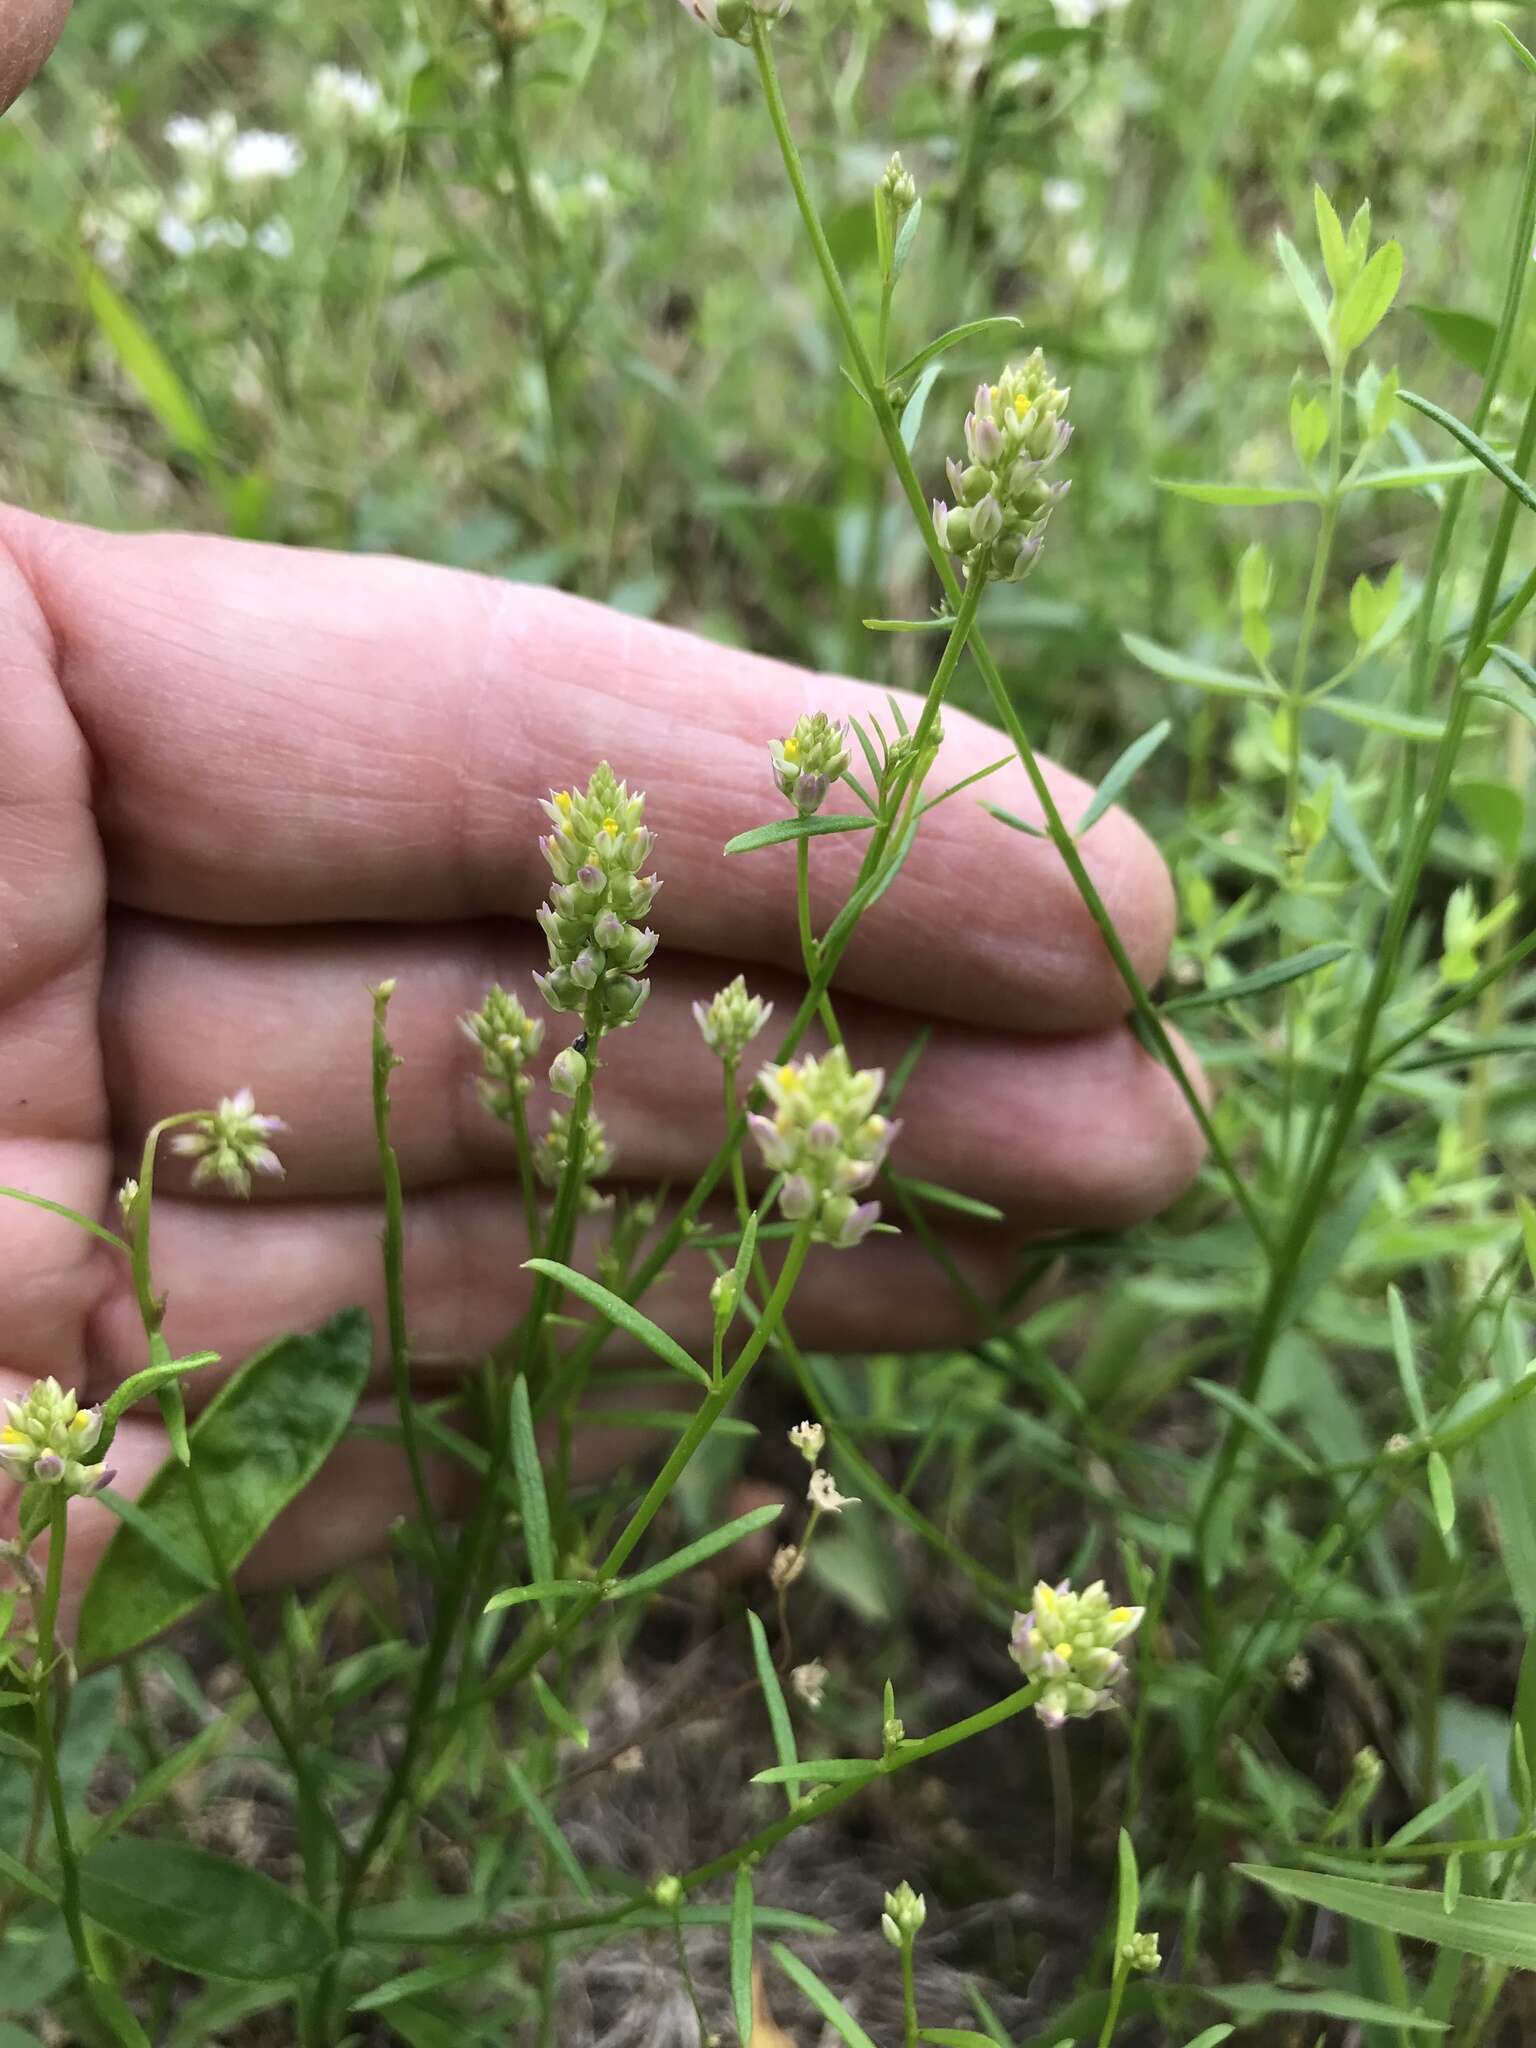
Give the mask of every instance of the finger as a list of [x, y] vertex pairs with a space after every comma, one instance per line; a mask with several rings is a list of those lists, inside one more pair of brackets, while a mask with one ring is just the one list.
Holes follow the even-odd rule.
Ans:
[[70, 0], [6, 0], [0, 11], [0, 112], [9, 106], [42, 66], [60, 34], [69, 11]]
[[[395, 931], [358, 927], [274, 935], [132, 918], [116, 934], [107, 983], [109, 1077], [121, 1129], [133, 1139], [159, 1117], [246, 1086], [291, 1129], [284, 1143], [287, 1193], [363, 1196], [379, 1185], [368, 1066], [366, 982], [398, 976], [389, 1029], [403, 1064], [393, 1078], [394, 1138], [408, 1182], [425, 1186], [512, 1167], [510, 1134], [482, 1111], [472, 1084], [478, 1054], [453, 1022], [498, 977], [526, 987], [534, 937], [486, 925]], [[1117, 1227], [1163, 1208], [1197, 1170], [1201, 1140], [1172, 1080], [1123, 1026], [1072, 1038], [1035, 1039], [947, 1024], [936, 1029], [899, 1105], [904, 1124], [896, 1164], [906, 1176], [957, 1185], [1028, 1225]], [[603, 1041], [600, 1106], [625, 1179], [691, 1181], [718, 1146], [723, 1127], [719, 1065], [703, 1045], [691, 1012], [728, 974], [722, 964], [669, 954], [654, 970], [655, 994], [636, 1025]], [[894, 1067], [913, 1045], [914, 1019], [883, 1006], [839, 1001], [839, 1014], [858, 1063]], [[792, 1015], [800, 992], [784, 978], [755, 977], [778, 1007], [765, 1038]]]
[[[109, 537], [4, 512], [0, 530], [29, 574], [60, 639], [63, 687], [99, 764], [99, 812], [117, 900], [171, 916], [253, 923], [528, 914], [546, 887], [534, 798], [584, 775], [602, 754], [648, 796], [666, 888], [659, 920], [669, 945], [746, 960], [798, 961], [789, 848], [723, 861], [724, 840], [783, 811], [769, 781], [765, 743], [810, 708], [890, 719], [884, 692], [717, 646], [562, 595], [398, 560], [333, 556], [189, 537]], [[1119, 977], [1054, 848], [986, 816], [970, 791], [927, 818], [902, 879], [865, 921], [846, 957], [848, 986], [891, 1002], [1048, 1033], [1101, 1026], [1127, 1007]], [[1111, 811], [1084, 839], [1083, 854], [1143, 976], [1160, 971], [1173, 923], [1170, 884], [1156, 850], [1126, 815]], [[937, 788], [1009, 753], [996, 731], [955, 712], [933, 781]], [[841, 901], [862, 853], [862, 833], [818, 843], [814, 868], [822, 901]], [[1030, 819], [1039, 811], [1016, 763], [987, 785], [989, 798]], [[1088, 789], [1055, 768], [1050, 779], [1069, 817], [1082, 811]]]
[[[311, 1329], [345, 1306], [364, 1306], [378, 1334], [375, 1386], [387, 1385], [386, 1304], [376, 1204], [346, 1202], [277, 1204], [251, 1209], [158, 1197], [153, 1230], [157, 1286], [169, 1299], [164, 1333], [177, 1356], [215, 1350], [227, 1364], [195, 1372], [185, 1382], [189, 1404], [205, 1402], [237, 1364], [287, 1329]], [[529, 1252], [518, 1193], [503, 1182], [416, 1194], [406, 1205], [404, 1267], [407, 1315], [416, 1374], [428, 1393], [448, 1386], [506, 1335], [529, 1305], [533, 1277], [522, 1269]], [[978, 1320], [937, 1265], [914, 1254], [912, 1242], [879, 1233], [855, 1255], [818, 1250], [797, 1289], [790, 1327], [814, 1349], [876, 1351], [937, 1349], [981, 1335]], [[145, 1342], [128, 1275], [122, 1270], [92, 1319], [87, 1336], [91, 1399], [98, 1399], [145, 1363]], [[644, 1309], [694, 1356], [707, 1362], [713, 1324], [707, 1296], [715, 1270], [702, 1251], [689, 1250], [645, 1298]], [[1021, 1250], [1018, 1235], [995, 1228], [943, 1234], [969, 1288], [986, 1301], [1000, 1298], [1018, 1272]], [[603, 1355], [615, 1365], [656, 1367], [649, 1351], [616, 1336]], [[590, 1272], [608, 1232], [606, 1221], [583, 1227], [576, 1262]], [[8, 1349], [9, 1362], [72, 1376], [79, 1364], [49, 1354], [22, 1361]], [[735, 1219], [722, 1204], [713, 1204], [702, 1219], [709, 1234], [733, 1232]]]

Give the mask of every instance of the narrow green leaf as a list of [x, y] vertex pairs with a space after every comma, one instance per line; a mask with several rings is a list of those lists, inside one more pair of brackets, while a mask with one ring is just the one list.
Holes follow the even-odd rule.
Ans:
[[910, 396], [903, 409], [900, 421], [900, 436], [908, 454], [912, 452], [921, 429], [929, 396], [943, 366], [939, 360], [929, 362], [919, 376]]
[[920, 2042], [934, 2044], [936, 2048], [998, 2048], [995, 2037], [970, 2029], [940, 2028], [920, 2028], [917, 2037]]
[[[781, 1767], [791, 1767], [799, 1760], [792, 1722], [762, 1623], [756, 1613], [749, 1609], [747, 1617], [751, 1636], [754, 1664], [768, 1713], [777, 1758]], [[791, 1810], [796, 1800], [792, 1786], [787, 1795]]]
[[1402, 489], [1427, 488], [1474, 473], [1480, 466], [1472, 457], [1388, 467], [1364, 471], [1340, 486], [1344, 495], [1366, 491], [1386, 491]]
[[1229, 2040], [1236, 2030], [1231, 2025], [1219, 2024], [1205, 2030], [1187, 2044], [1187, 2048], [1220, 2048], [1220, 2044]]
[[614, 1326], [627, 1332], [670, 1367], [708, 1388], [713, 1384], [707, 1371], [693, 1360], [680, 1344], [631, 1304], [594, 1279], [560, 1263], [542, 1258], [533, 1258], [523, 1262], [526, 1269], [550, 1278], [600, 1312]]
[[1536, 1970], [1536, 1903], [1462, 1897], [1449, 1915], [1439, 1893], [1314, 1872], [1238, 1864], [1235, 1873], [1281, 1895], [1401, 1936], [1418, 1939], [1513, 1968]]
[[756, 851], [768, 846], [828, 835], [870, 829], [874, 821], [870, 816], [857, 814], [817, 814], [806, 818], [786, 818], [736, 835], [723, 848], [725, 855], [733, 855]]
[[526, 1375], [519, 1373], [514, 1379], [508, 1395], [510, 1446], [514, 1484], [523, 1530], [524, 1545], [535, 1582], [546, 1584], [556, 1581], [557, 1573], [549, 1510], [531, 1412], [531, 1400]]
[[744, 1864], [737, 1870], [733, 1890], [730, 1941], [730, 1975], [733, 2007], [742, 2048], [750, 2048], [754, 2028], [753, 2007], [753, 1982], [754, 1893], [750, 1867]]
[[1313, 189], [1314, 211], [1318, 232], [1319, 244], [1326, 272], [1336, 295], [1346, 290], [1351, 269], [1344, 231], [1331, 200], [1320, 184], [1315, 183]]
[[866, 630], [889, 633], [949, 632], [956, 622], [953, 616], [940, 615], [920, 620], [873, 618], [863, 619], [861, 623]]
[[531, 1688], [546, 1719], [555, 1730], [583, 1750], [590, 1748], [590, 1734], [588, 1729], [565, 1705], [540, 1673], [536, 1669], [531, 1675]]
[[1049, 833], [1043, 828], [1024, 820], [1008, 810], [990, 803], [983, 802], [981, 807], [996, 819], [1013, 829], [1036, 839], [1049, 839]]
[[1421, 743], [1435, 743], [1444, 738], [1446, 727], [1443, 721], [1377, 705], [1364, 703], [1337, 693], [1308, 699], [1309, 707], [1363, 727]]
[[1237, 2013], [1258, 2018], [1281, 2014], [1296, 2014], [1366, 2023], [1391, 2023], [1397, 2030], [1442, 2033], [1447, 2030], [1440, 2022], [1405, 2013], [1398, 2008], [1345, 1990], [1309, 1991], [1279, 1985], [1239, 1984], [1223, 1986], [1202, 1987], [1201, 1995]]
[[1361, 346], [1386, 315], [1397, 295], [1402, 278], [1403, 252], [1400, 243], [1392, 239], [1376, 250], [1349, 291], [1338, 310], [1339, 345], [1346, 354]]
[[308, 1976], [323, 1965], [333, 1949], [327, 1928], [311, 1907], [260, 1872], [178, 1842], [123, 1835], [88, 1851], [81, 1866], [81, 1897], [86, 1916], [127, 1943], [131, 1951], [153, 1957], [175, 1969], [203, 1976], [252, 1982]]
[[1160, 1006], [1162, 1015], [1182, 1014], [1263, 993], [1320, 970], [1347, 956], [1353, 949], [1345, 942], [1336, 941], [1317, 945], [1288, 959], [1276, 961], [1247, 975], [1176, 998]]
[[149, 408], [174, 443], [205, 464], [212, 465], [217, 455], [213, 436], [196, 403], [143, 323], [98, 269], [85, 263], [82, 270], [88, 307], [96, 323]]
[[1080, 838], [1118, 801], [1120, 795], [1141, 768], [1157, 751], [1172, 731], [1172, 721], [1164, 719], [1129, 744], [1108, 770], [1075, 828], [1074, 836]]
[[0, 1877], [49, 1906], [58, 1906], [58, 1895], [49, 1884], [8, 1851], [0, 1850]]
[[[591, 1593], [594, 1589], [591, 1581], [552, 1579], [534, 1581], [524, 1586], [514, 1586], [499, 1590], [487, 1601], [484, 1612], [489, 1613], [500, 1611], [510, 1607], [537, 1601], [541, 1603]], [[605, 1410], [603, 1420], [608, 1420]]]
[[1138, 1866], [1133, 1842], [1127, 1830], [1123, 1827], [1119, 1830], [1117, 1850], [1118, 1867], [1116, 1927], [1113, 1955], [1118, 1959], [1137, 1930], [1140, 1898]]
[[1536, 697], [1479, 677], [1465, 686], [1470, 694], [1496, 705], [1520, 717], [1536, 729]]
[[1407, 1406], [1417, 1429], [1426, 1433], [1429, 1428], [1429, 1420], [1420, 1382], [1411, 1326], [1401, 1294], [1395, 1284], [1389, 1284], [1387, 1290], [1389, 1321], [1395, 1359]]
[[998, 315], [973, 320], [950, 328], [930, 342], [903, 363], [888, 380], [890, 384], [902, 387], [915, 378], [941, 355], [968, 342], [985, 343], [989, 349], [1003, 348], [1021, 332], [1023, 323], [1014, 316]]
[[1241, 1420], [1252, 1433], [1266, 1443], [1285, 1461], [1308, 1477], [1317, 1476], [1317, 1467], [1309, 1456], [1281, 1430], [1277, 1424], [1234, 1390], [1222, 1384], [1196, 1377], [1189, 1382], [1194, 1388], [1216, 1404]]
[[[191, 1425], [190, 1439], [204, 1493], [220, 1534], [224, 1561], [232, 1568], [241, 1562], [278, 1514], [314, 1477], [344, 1433], [369, 1376], [374, 1348], [368, 1317], [354, 1308], [337, 1315], [312, 1334], [284, 1337], [243, 1365]], [[184, 1466], [172, 1459], [155, 1474], [137, 1501], [137, 1517], [150, 1516], [166, 1543], [158, 1550], [126, 1519], [115, 1531], [88, 1586], [81, 1612], [76, 1652], [83, 1667], [111, 1661], [172, 1625], [198, 1605], [200, 1591], [168, 1563], [168, 1555], [201, 1560], [205, 1553]]]
[[1454, 1489], [1449, 1470], [1444, 1458], [1438, 1450], [1429, 1452], [1427, 1463], [1427, 1478], [1433, 1511], [1442, 1537], [1447, 1538], [1452, 1534], [1456, 1519], [1456, 1507]]
[[1004, 1212], [993, 1205], [932, 1183], [893, 1176], [894, 1183], [901, 1193], [926, 1206], [939, 1207], [971, 1219], [993, 1223], [1005, 1221]]
[[579, 1898], [586, 1903], [594, 1902], [594, 1892], [586, 1872], [576, 1857], [548, 1806], [519, 1764], [508, 1754], [502, 1760], [507, 1781], [513, 1795]]
[[112, 1442], [121, 1416], [135, 1403], [194, 1370], [219, 1361], [219, 1353], [205, 1351], [151, 1366], [131, 1375], [109, 1395], [102, 1408], [102, 1427], [99, 1439], [103, 1455]]
[[1442, 1889], [1442, 1903], [1444, 1912], [1448, 1915], [1454, 1914], [1460, 1896], [1462, 1863], [1461, 1855], [1454, 1851], [1445, 1861]]
[[1480, 1769], [1462, 1780], [1394, 1833], [1386, 1846], [1403, 1847], [1436, 1833], [1442, 1825], [1467, 1805], [1479, 1799], [1486, 1789], [1486, 1774]]
[[1401, 401], [1435, 422], [1459, 442], [1528, 510], [1536, 510], [1536, 492], [1468, 425], [1442, 407], [1414, 392], [1404, 389], [1398, 395]]
[[714, 1530], [653, 1566], [620, 1582], [609, 1591], [608, 1599], [617, 1600], [648, 1593], [708, 1559], [741, 1538], [769, 1526], [784, 1513], [783, 1504], [773, 1503], [753, 1510]]
[[1518, 36], [1503, 21], [1496, 24], [1518, 58], [1528, 70], [1536, 74], [1536, 57]]
[[1263, 486], [1232, 483], [1154, 478], [1156, 488], [1199, 503], [1221, 506], [1261, 507], [1297, 503], [1318, 504], [1320, 500], [1318, 492], [1304, 486]]
[[751, 1782], [765, 1784], [794, 1784], [806, 1782], [845, 1783], [878, 1775], [878, 1764], [868, 1759], [834, 1759], [802, 1760], [769, 1767], [753, 1775]]
[[1275, 239], [1280, 260], [1295, 293], [1328, 359], [1332, 360], [1334, 349], [1328, 311], [1313, 277], [1294, 245], [1283, 232], [1277, 232]]
[[805, 1996], [847, 2048], [876, 2048], [876, 2044], [826, 1985], [782, 1944], [774, 1943], [772, 1954], [777, 1965]]
[[892, 285], [899, 281], [909, 259], [923, 213], [923, 200], [919, 197], [912, 206], [898, 232], [892, 256], [890, 277]]
[[1275, 686], [1258, 677], [1244, 675], [1192, 660], [1134, 633], [1126, 632], [1120, 636], [1128, 652], [1144, 667], [1168, 679], [1220, 694], [1271, 700], [1280, 694]]

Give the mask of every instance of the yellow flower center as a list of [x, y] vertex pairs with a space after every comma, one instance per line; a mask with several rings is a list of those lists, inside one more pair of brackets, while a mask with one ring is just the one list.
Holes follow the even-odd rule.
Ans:
[[572, 798], [569, 791], [560, 791], [555, 796], [556, 807], [564, 812], [569, 813], [572, 807]]
[[604, 818], [602, 829], [604, 832], [616, 835], [619, 829], [617, 822], [612, 816]]
[[87, 1429], [91, 1419], [88, 1411], [78, 1411], [69, 1424], [70, 1429], [77, 1432]]
[[783, 752], [787, 759], [793, 760], [798, 758], [800, 751], [799, 742], [791, 735], [783, 743]]
[[1021, 393], [1015, 397], [1014, 406], [1017, 415], [1021, 418], [1025, 417], [1030, 409], [1030, 402], [1025, 394]]
[[28, 1440], [24, 1432], [16, 1428], [7, 1426], [0, 1434], [0, 1441], [10, 1444], [24, 1443]]
[[786, 1089], [791, 1089], [799, 1085], [799, 1076], [797, 1070], [791, 1065], [785, 1065], [780, 1068], [777, 1078], [780, 1086]]

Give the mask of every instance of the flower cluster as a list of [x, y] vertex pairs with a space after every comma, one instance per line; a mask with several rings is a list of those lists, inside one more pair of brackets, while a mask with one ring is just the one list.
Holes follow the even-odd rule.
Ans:
[[630, 793], [605, 762], [594, 771], [585, 792], [557, 791], [542, 806], [554, 827], [541, 846], [555, 878], [547, 901], [536, 914], [549, 946], [549, 972], [534, 978], [553, 1010], [582, 1012], [590, 1028], [612, 1029], [632, 1023], [649, 994], [649, 984], [639, 976], [654, 950], [657, 935], [635, 922], [647, 914], [660, 884], [656, 876], [639, 873], [651, 853], [655, 836], [643, 825], [644, 795]]
[[1041, 550], [1043, 532], [1053, 509], [1070, 488], [1068, 480], [1049, 480], [1045, 473], [1068, 446], [1072, 430], [1064, 418], [1071, 388], [1057, 387], [1038, 348], [1022, 366], [1009, 366], [996, 385], [981, 385], [965, 424], [966, 464], [949, 459], [946, 467], [956, 507], [935, 500], [932, 512], [940, 544], [962, 559], [966, 573], [1016, 581], [1026, 574]]
[[739, 1062], [746, 1047], [762, 1030], [772, 1015], [773, 1004], [749, 993], [743, 976], [739, 975], [707, 1004], [697, 1001], [692, 1006], [693, 1015], [705, 1044], [725, 1065], [734, 1066]]
[[1039, 1717], [1048, 1727], [1060, 1727], [1068, 1718], [1085, 1718], [1110, 1706], [1113, 1688], [1127, 1667], [1117, 1647], [1139, 1627], [1144, 1611], [1141, 1607], [1112, 1606], [1102, 1581], [1095, 1582], [1079, 1595], [1064, 1581], [1054, 1588], [1038, 1582], [1030, 1610], [1015, 1615], [1010, 1648], [1012, 1657], [1027, 1676], [1044, 1676], [1048, 1682], [1035, 1707]]
[[101, 1464], [87, 1465], [80, 1461], [99, 1442], [103, 1418], [99, 1407], [80, 1409], [74, 1391], [64, 1391], [55, 1378], [35, 1382], [23, 1401], [4, 1401], [7, 1423], [0, 1431], [0, 1465], [16, 1481], [63, 1486], [71, 1495], [99, 1492], [115, 1475]]
[[253, 1172], [281, 1178], [284, 1169], [267, 1139], [287, 1128], [280, 1118], [257, 1114], [251, 1089], [246, 1088], [220, 1101], [216, 1110], [197, 1116], [191, 1129], [179, 1133], [170, 1140], [173, 1152], [196, 1160], [190, 1177], [194, 1186], [217, 1178], [232, 1194], [248, 1195]]
[[792, 803], [802, 818], [819, 811], [830, 789], [847, 771], [850, 764], [846, 727], [830, 719], [823, 711], [801, 716], [789, 736], [769, 743], [774, 779], [779, 791]]
[[460, 1018], [460, 1030], [481, 1049], [485, 1075], [477, 1083], [482, 1103], [491, 1114], [504, 1121], [511, 1120], [515, 1103], [529, 1093], [534, 1083], [524, 1070], [541, 1046], [545, 1030], [544, 1020], [531, 1017], [518, 999], [494, 983], [479, 1010]]
[[681, 0], [688, 13], [718, 36], [745, 44], [750, 42], [754, 18], [759, 18], [770, 27], [789, 12], [793, 0]]
[[883, 1070], [854, 1071], [844, 1048], [838, 1045], [819, 1060], [809, 1055], [794, 1063], [761, 1069], [759, 1081], [774, 1108], [772, 1116], [754, 1113], [747, 1119], [769, 1170], [785, 1175], [778, 1198], [781, 1213], [790, 1221], [814, 1218], [813, 1239], [841, 1249], [858, 1244], [880, 1218], [878, 1202], [858, 1203], [854, 1197], [874, 1180], [900, 1127], [874, 1110], [884, 1083]]
[[[552, 1111], [548, 1128], [533, 1150], [533, 1163], [538, 1176], [546, 1185], [557, 1188], [561, 1183], [569, 1157], [570, 1117], [565, 1111]], [[607, 1141], [603, 1121], [590, 1111], [586, 1119], [582, 1163], [582, 1179], [589, 1183], [605, 1176], [614, 1164], [615, 1152]]]
[[915, 1892], [910, 1883], [903, 1881], [894, 1891], [885, 1895], [881, 1924], [884, 1937], [891, 1947], [900, 1948], [914, 1940], [926, 1921], [926, 1904], [923, 1895]]

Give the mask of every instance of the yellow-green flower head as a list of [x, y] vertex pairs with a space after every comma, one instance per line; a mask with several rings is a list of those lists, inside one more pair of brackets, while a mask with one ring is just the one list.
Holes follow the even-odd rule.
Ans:
[[99, 1407], [79, 1408], [75, 1392], [62, 1389], [55, 1378], [36, 1382], [22, 1401], [4, 1401], [6, 1424], [0, 1428], [0, 1467], [18, 1482], [62, 1486], [70, 1494], [90, 1494], [100, 1490], [114, 1477], [110, 1469], [81, 1462], [100, 1439], [103, 1417]]
[[531, 1017], [518, 999], [497, 985], [492, 985], [480, 1009], [459, 1019], [462, 1032], [481, 1049], [484, 1072], [478, 1083], [480, 1098], [489, 1112], [504, 1121], [512, 1119], [515, 1103], [530, 1092], [533, 1084], [525, 1069], [538, 1051], [545, 1033], [545, 1021]]
[[880, 1217], [880, 1204], [855, 1199], [874, 1179], [901, 1127], [875, 1111], [884, 1081], [883, 1070], [852, 1070], [845, 1048], [837, 1046], [819, 1060], [809, 1055], [787, 1065], [763, 1067], [758, 1078], [774, 1114], [750, 1114], [748, 1121], [768, 1169], [785, 1175], [778, 1200], [781, 1212], [790, 1221], [814, 1218], [813, 1240], [844, 1249], [860, 1243]]
[[773, 1004], [749, 993], [743, 976], [739, 975], [706, 1004], [696, 1001], [692, 1006], [693, 1015], [706, 1046], [726, 1064], [735, 1065], [740, 1059], [746, 1047], [762, 1030], [771, 1016]]
[[216, 1110], [199, 1116], [191, 1128], [172, 1136], [172, 1151], [197, 1161], [190, 1176], [194, 1186], [215, 1178], [234, 1194], [248, 1195], [253, 1172], [282, 1178], [283, 1166], [267, 1140], [287, 1127], [280, 1118], [257, 1114], [251, 1089], [243, 1088], [232, 1097], [222, 1099]]
[[1136, 1932], [1122, 1945], [1121, 1958], [1130, 1970], [1147, 1974], [1155, 1973], [1161, 1966], [1159, 1935], [1155, 1932]]
[[636, 922], [648, 913], [660, 884], [657, 876], [639, 873], [650, 855], [655, 837], [643, 823], [644, 794], [631, 794], [605, 762], [594, 771], [585, 792], [555, 791], [542, 807], [554, 828], [541, 845], [554, 877], [547, 903], [536, 913], [549, 945], [549, 972], [534, 978], [546, 1000], [556, 1011], [578, 1011], [604, 1029], [632, 1023], [650, 992], [640, 973], [656, 949], [656, 935]]
[[1043, 1676], [1048, 1682], [1035, 1708], [1045, 1725], [1058, 1728], [1069, 1718], [1085, 1718], [1111, 1705], [1113, 1689], [1127, 1667], [1117, 1647], [1134, 1633], [1144, 1616], [1142, 1607], [1113, 1606], [1102, 1582], [1095, 1582], [1079, 1595], [1064, 1580], [1055, 1587], [1039, 1581], [1030, 1610], [1015, 1615], [1010, 1647], [1011, 1656], [1027, 1676]]
[[846, 727], [829, 719], [823, 711], [801, 716], [789, 737], [768, 743], [776, 787], [793, 803], [800, 816], [810, 816], [819, 810], [831, 787], [846, 773], [851, 761], [846, 744]]
[[[569, 1112], [557, 1110], [552, 1112], [547, 1130], [533, 1150], [533, 1164], [540, 1179], [548, 1186], [558, 1187], [563, 1178], [569, 1155], [570, 1127]], [[582, 1162], [582, 1178], [587, 1183], [603, 1178], [611, 1169], [616, 1155], [608, 1143], [602, 1118], [590, 1112], [586, 1120]]]
[[916, 1937], [926, 1920], [926, 1904], [923, 1895], [916, 1893], [908, 1882], [904, 1881], [893, 1892], [885, 1895], [881, 1930], [890, 1946], [899, 1948]]
[[893, 152], [880, 182], [880, 189], [889, 204], [895, 223], [898, 227], [917, 202], [917, 189], [913, 175], [905, 168], [900, 152]]
[[1037, 559], [1050, 513], [1071, 488], [1068, 480], [1052, 480], [1045, 474], [1067, 448], [1072, 430], [1064, 417], [1071, 389], [1055, 385], [1041, 352], [1037, 349], [1023, 365], [1007, 367], [996, 384], [981, 384], [965, 424], [966, 463], [949, 458], [946, 467], [955, 505], [935, 500], [932, 512], [941, 545], [962, 559], [967, 576], [980, 572], [991, 578], [1019, 581]]
[[754, 17], [761, 18], [769, 27], [788, 13], [793, 0], [681, 0], [686, 12], [716, 35], [745, 44], [750, 41]]

